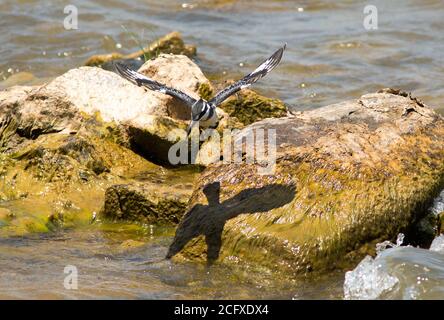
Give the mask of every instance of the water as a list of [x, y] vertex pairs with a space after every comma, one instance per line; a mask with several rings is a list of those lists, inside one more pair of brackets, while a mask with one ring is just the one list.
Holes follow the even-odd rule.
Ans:
[[[24, 238], [14, 238], [0, 239], [0, 299], [167, 299], [297, 299], [322, 298], [329, 299], [341, 297], [342, 273], [334, 274], [322, 279], [299, 281], [282, 278], [269, 272], [256, 271], [247, 265], [229, 266], [215, 265], [209, 268], [200, 264], [173, 263], [164, 259], [171, 239], [173, 228], [148, 228], [144, 231], [123, 225], [110, 224], [44, 235], [36, 235]], [[76, 266], [78, 273], [77, 290], [67, 290], [64, 286], [66, 275], [64, 271], [66, 266]]]
[[417, 248], [406, 246], [395, 247], [383, 251], [374, 259], [368, 256], [351, 272], [346, 273], [344, 288], [345, 299], [444, 299], [444, 236], [441, 235], [435, 239], [430, 250]]
[[[215, 81], [239, 77], [247, 73], [286, 41], [287, 50], [281, 66], [254, 87], [267, 96], [281, 98], [294, 110], [304, 110], [357, 97], [384, 87], [396, 87], [412, 92], [434, 108], [443, 108], [444, 88], [444, 19], [444, 3], [440, 0], [415, 0], [371, 1], [378, 9], [379, 30], [368, 31], [363, 28], [363, 9], [368, 1], [246, 1], [224, 0], [213, 1], [137, 0], [129, 2], [121, 0], [68, 1], [79, 9], [79, 30], [63, 29], [65, 1], [21, 0], [16, 1], [0, 0], [0, 81], [0, 89], [15, 84], [35, 84], [44, 82], [84, 63], [90, 55], [114, 52], [130, 53], [139, 48], [121, 26], [135, 33], [146, 43], [173, 30], [181, 31], [186, 42], [198, 46], [196, 61], [208, 76]], [[344, 274], [340, 272], [321, 278], [297, 282], [264, 272], [252, 272], [250, 266], [215, 266], [210, 269], [196, 264], [174, 264], [163, 259], [172, 238], [173, 229], [139, 230], [114, 225], [67, 230], [53, 234], [0, 239], [0, 298], [245, 298], [324, 299], [357, 298], [443, 298], [444, 279], [444, 255], [434, 251], [409, 247], [394, 247], [382, 251], [375, 260], [367, 257], [356, 270], [371, 282], [359, 283], [359, 277], [350, 277], [343, 292]], [[63, 287], [64, 269], [68, 264], [77, 266], [79, 273], [79, 290], [67, 290]], [[375, 290], [373, 281], [381, 285]]]
[[[345, 273], [344, 290], [344, 299], [444, 299], [444, 234], [438, 235], [433, 241], [429, 249], [423, 249], [410, 246], [403, 246], [404, 234], [399, 234], [396, 243], [385, 241], [377, 246], [377, 256], [373, 258], [368, 256], [363, 259], [354, 270]], [[444, 205], [444, 191], [442, 191], [429, 209], [432, 214], [437, 215], [443, 211]]]

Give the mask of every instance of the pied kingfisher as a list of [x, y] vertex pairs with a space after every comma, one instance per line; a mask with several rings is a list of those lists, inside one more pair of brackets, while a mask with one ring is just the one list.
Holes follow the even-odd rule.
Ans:
[[115, 62], [116, 69], [120, 75], [138, 86], [144, 86], [151, 90], [158, 91], [176, 98], [180, 100], [191, 109], [191, 121], [187, 130], [187, 135], [189, 135], [194, 126], [199, 124], [201, 128], [208, 128], [215, 129], [219, 123], [219, 119], [216, 111], [216, 107], [229, 97], [240, 90], [248, 87], [266, 75], [278, 65], [283, 55], [286, 45], [279, 49], [252, 72], [233, 84], [227, 87], [223, 90], [217, 93], [215, 97], [207, 101], [201, 98], [197, 100], [191, 97], [183, 92], [160, 83], [128, 68], [128, 67]]

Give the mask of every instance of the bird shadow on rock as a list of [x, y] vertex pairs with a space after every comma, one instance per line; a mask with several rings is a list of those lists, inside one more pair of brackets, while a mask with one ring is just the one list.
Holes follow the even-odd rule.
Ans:
[[270, 211], [270, 210], [281, 207], [292, 201], [295, 195], [295, 187], [279, 184], [273, 184], [258, 188], [251, 188], [243, 190], [233, 197], [220, 203], [220, 182], [215, 182], [205, 186], [203, 191], [208, 201], [208, 205], [197, 204], [187, 212], [178, 226], [174, 239], [169, 248], [166, 258], [169, 259], [181, 251], [189, 241], [204, 234], [207, 247], [207, 262], [211, 265], [219, 256], [222, 243], [222, 233], [226, 222], [240, 214], [251, 214]]

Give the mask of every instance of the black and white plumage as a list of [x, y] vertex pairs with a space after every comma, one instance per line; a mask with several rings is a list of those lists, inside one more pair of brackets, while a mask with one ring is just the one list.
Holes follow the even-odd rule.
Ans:
[[122, 64], [116, 63], [115, 66], [117, 71], [120, 75], [138, 86], [144, 86], [151, 90], [160, 92], [174, 97], [180, 100], [191, 109], [191, 121], [186, 134], [189, 134], [194, 126], [199, 125], [203, 128], [211, 128], [215, 129], [218, 125], [219, 121], [218, 116], [216, 111], [216, 107], [229, 97], [239, 91], [250, 86], [265, 76], [275, 68], [280, 62], [284, 51], [287, 45], [284, 45], [252, 72], [247, 75], [240, 80], [229, 86], [216, 94], [215, 97], [207, 101], [201, 98], [197, 100], [193, 98], [181, 91], [167, 86], [130, 69]]

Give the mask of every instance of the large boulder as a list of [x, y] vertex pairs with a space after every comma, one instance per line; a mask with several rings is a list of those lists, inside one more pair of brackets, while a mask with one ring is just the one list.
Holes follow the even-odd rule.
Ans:
[[[74, 69], [55, 79], [48, 84], [34, 90], [34, 95], [40, 100], [48, 99], [52, 102], [72, 106], [79, 111], [89, 115], [98, 115], [104, 122], [113, 122], [127, 130], [130, 145], [138, 152], [144, 156], [160, 163], [168, 163], [168, 149], [182, 138], [190, 117], [188, 108], [178, 101], [164, 94], [139, 87], [133, 84], [112, 72], [93, 67], [83, 67]], [[175, 55], [160, 55], [157, 59], [148, 61], [142, 66], [141, 71], [156, 80], [183, 90], [194, 97], [198, 96], [199, 89], [202, 84], [209, 86], [209, 82], [195, 64], [185, 56]]]
[[[183, 138], [190, 118], [190, 109], [176, 98], [140, 87], [131, 83], [113, 72], [94, 67], [81, 67], [69, 71], [43, 86], [39, 87], [33, 87], [29, 94], [24, 98], [30, 106], [30, 100], [44, 108], [57, 104], [63, 107], [69, 106], [88, 115], [98, 115], [104, 122], [114, 122], [125, 130], [129, 139], [127, 143], [136, 151], [145, 157], [161, 164], [169, 164], [169, 151], [173, 145]], [[196, 64], [184, 55], [161, 54], [155, 59], [147, 61], [138, 71], [155, 80], [183, 91], [196, 99], [200, 97], [210, 98], [215, 91], [211, 83], [205, 76]], [[251, 91], [247, 91], [228, 100], [224, 106], [232, 115], [231, 117], [221, 109], [217, 111], [221, 119], [219, 127], [219, 133], [225, 128], [239, 127], [267, 117], [279, 117], [287, 114], [286, 108], [281, 101], [263, 97]], [[196, 163], [206, 165], [212, 162], [210, 158], [198, 155]], [[211, 149], [214, 144], [211, 139], [202, 144], [203, 149]], [[63, 115], [64, 118], [71, 119], [71, 116]], [[58, 115], [56, 121], [61, 121]]]
[[[116, 106], [108, 97], [88, 90], [81, 81], [68, 84], [69, 74], [45, 86], [39, 87], [14, 87], [0, 92], [0, 175], [2, 182], [0, 189], [0, 205], [8, 213], [0, 215], [0, 236], [19, 235], [31, 232], [44, 232], [55, 228], [90, 223], [101, 209], [105, 199], [105, 190], [114, 185], [136, 184], [142, 181], [149, 187], [163, 206], [171, 208], [157, 223], [165, 223], [168, 212], [174, 214], [170, 221], [177, 220], [184, 211], [183, 203], [192, 189], [188, 187], [185, 191], [168, 182], [169, 171], [148, 161], [128, 148], [130, 141], [127, 131], [113, 121], [105, 122], [94, 106], [103, 107], [105, 119], [111, 120]], [[73, 79], [89, 81], [90, 89], [99, 89], [99, 85], [95, 86], [94, 67], [84, 70], [72, 70]], [[101, 70], [113, 81], [124, 87], [128, 84], [122, 79], [108, 72]], [[128, 90], [134, 94], [127, 99], [137, 98], [139, 88], [130, 85]], [[162, 181], [163, 194], [155, 193], [157, 181]], [[181, 203], [168, 195], [182, 193]], [[179, 173], [178, 177], [183, 179], [187, 173]], [[152, 181], [145, 181], [145, 176], [150, 176]], [[143, 89], [141, 93], [138, 97], [144, 99]], [[122, 93], [116, 90], [114, 97]], [[110, 110], [105, 110], [105, 105], [109, 106]], [[145, 195], [149, 195], [147, 189]]]
[[364, 95], [360, 99], [341, 103], [279, 119], [266, 119], [246, 127], [234, 138], [238, 141], [250, 133], [259, 134], [258, 129], [275, 129], [277, 150], [274, 172], [263, 173], [265, 162], [256, 160], [252, 163], [231, 163], [218, 162], [207, 167], [200, 177], [188, 207], [188, 211], [177, 228], [176, 235], [168, 253], [168, 257], [203, 261], [252, 262], [257, 265], [294, 274], [346, 266], [368, 253], [372, 253], [377, 242], [395, 237], [400, 232], [408, 232], [411, 226], [426, 214], [429, 203], [444, 185], [444, 119], [421, 102], [402, 92], [386, 89], [377, 93]]
[[76, 109], [89, 115], [97, 114], [104, 122], [112, 122], [122, 127], [128, 132], [129, 142], [132, 146], [145, 156], [157, 160], [166, 161], [169, 147], [179, 140], [180, 136], [175, 133], [174, 128], [186, 129], [186, 122], [167, 117], [167, 110], [166, 99], [163, 94], [152, 91], [148, 91], [131, 83], [114, 73], [93, 67], [82, 67], [77, 69], [73, 69], [49, 83], [40, 90], [40, 95], [52, 97], [59, 97], [62, 101], [66, 101], [75, 106]]

